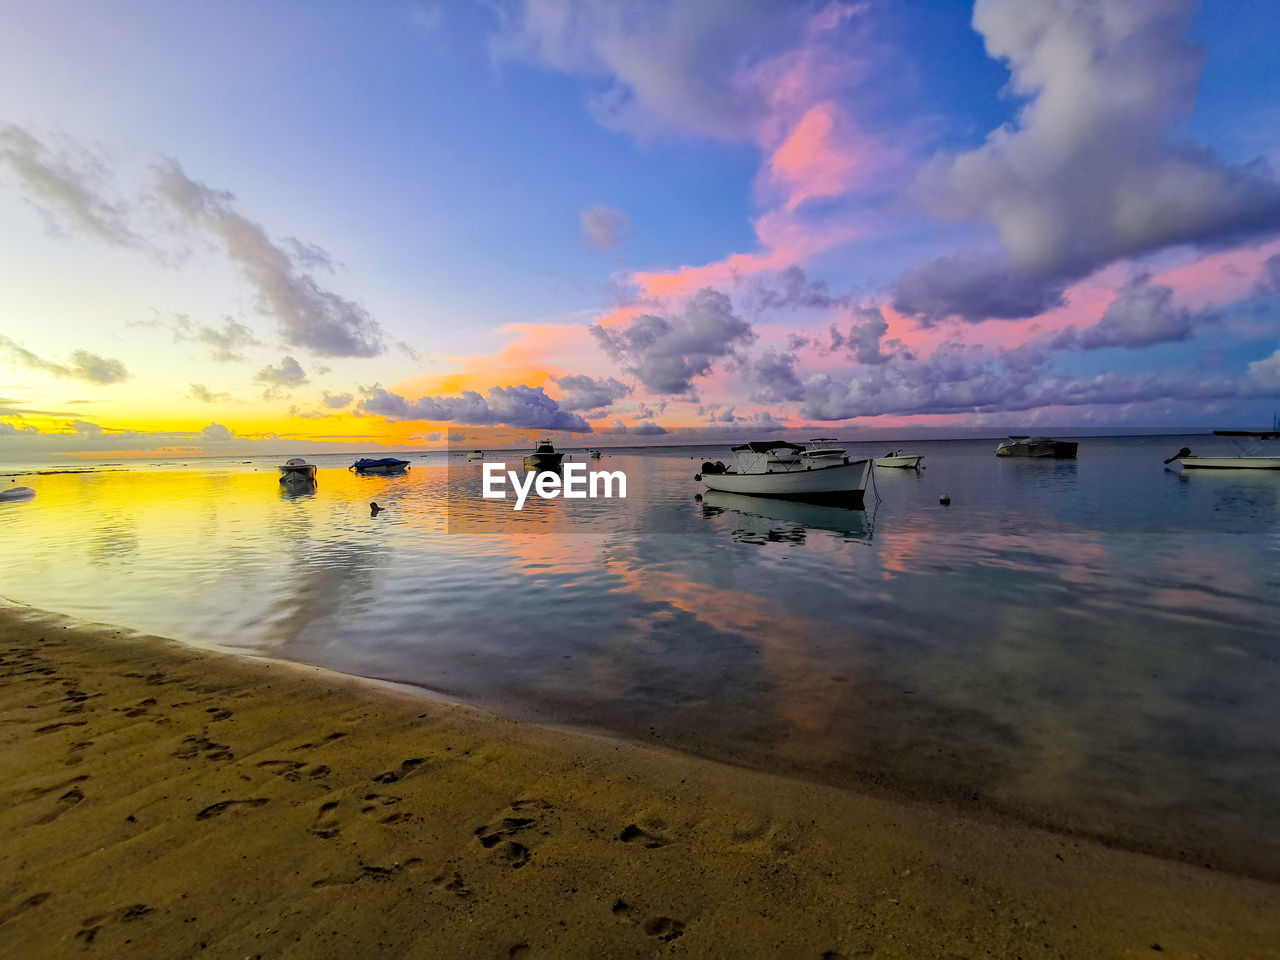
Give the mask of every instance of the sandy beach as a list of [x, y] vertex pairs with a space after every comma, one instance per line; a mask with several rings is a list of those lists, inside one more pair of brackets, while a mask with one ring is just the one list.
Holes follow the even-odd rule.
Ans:
[[944, 808], [874, 798], [587, 734], [545, 729], [314, 668], [210, 652], [8, 604], [0, 612], [0, 955], [7, 957], [648, 957], [1112, 957], [1259, 958], [1280, 956], [1280, 887]]

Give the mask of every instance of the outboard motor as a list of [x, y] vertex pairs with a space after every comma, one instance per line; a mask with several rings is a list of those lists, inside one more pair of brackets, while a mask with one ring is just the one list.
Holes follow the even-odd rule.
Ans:
[[1192, 454], [1190, 448], [1183, 447], [1173, 456], [1163, 461], [1164, 464], [1167, 465], [1179, 459], [1186, 457], [1190, 457]]

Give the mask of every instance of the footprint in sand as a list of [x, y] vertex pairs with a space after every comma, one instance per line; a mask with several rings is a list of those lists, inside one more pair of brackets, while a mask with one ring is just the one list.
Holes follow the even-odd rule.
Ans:
[[635, 824], [628, 824], [619, 835], [617, 839], [625, 843], [637, 843], [649, 849], [655, 849], [665, 846], [671, 841], [657, 834], [644, 829]]
[[69, 727], [82, 726], [86, 725], [88, 721], [80, 720], [75, 721], [66, 721], [45, 725], [36, 729], [33, 733], [40, 734], [54, 732], [60, 729]]
[[135, 718], [143, 716], [149, 712], [149, 708], [157, 704], [156, 698], [146, 698], [134, 706], [129, 708], [113, 708], [120, 712], [124, 712], [125, 716], [129, 718]]
[[387, 771], [372, 778], [372, 782], [387, 784], [397, 782], [405, 778], [422, 764], [426, 762], [426, 758], [412, 758], [402, 762], [398, 771]]
[[339, 805], [337, 801], [330, 801], [321, 805], [316, 819], [309, 829], [309, 832], [318, 837], [326, 839], [334, 838], [340, 835], [340, 827], [337, 820], [329, 816]]
[[403, 862], [397, 862], [388, 867], [365, 864], [361, 864], [358, 872], [348, 876], [330, 877], [315, 881], [311, 885], [313, 889], [321, 889], [338, 886], [349, 886], [364, 880], [376, 882], [390, 882], [397, 878], [401, 872], [407, 869], [418, 867], [422, 861], [418, 858], [411, 858]]
[[235, 806], [259, 807], [270, 802], [270, 798], [263, 797], [243, 800], [230, 800], [217, 802], [206, 807], [196, 814], [196, 819], [203, 820], [218, 816]]
[[646, 934], [666, 942], [672, 941], [683, 935], [686, 925], [681, 921], [667, 917], [656, 917], [644, 922], [643, 929]]
[[36, 821], [37, 824], [45, 824], [52, 823], [65, 813], [84, 800], [85, 795], [78, 787], [74, 787], [59, 797], [55, 809]]
[[200, 757], [211, 761], [230, 760], [234, 759], [234, 755], [227, 745], [216, 743], [204, 737], [190, 735], [183, 738], [182, 743], [172, 756], [188, 760]]
[[298, 782], [300, 778], [299, 771], [306, 766], [306, 761], [300, 761], [277, 759], [261, 761], [256, 765], [260, 768], [266, 769], [292, 782]]
[[472, 892], [466, 885], [460, 873], [455, 871], [450, 874], [441, 874], [435, 877], [432, 882], [443, 889], [459, 897], [469, 897]]
[[233, 716], [232, 711], [218, 708], [209, 708], [205, 711], [210, 714], [211, 721], [216, 722], [226, 720]]
[[99, 931], [107, 924], [113, 922], [130, 922], [140, 919], [153, 912], [152, 908], [144, 904], [134, 904], [113, 912], [88, 918], [82, 922], [82, 928], [75, 934], [76, 938], [82, 940], [86, 944], [93, 943]]
[[39, 906], [49, 899], [51, 893], [46, 891], [35, 894], [31, 896], [11, 909], [0, 912], [0, 925], [4, 924], [28, 910]]

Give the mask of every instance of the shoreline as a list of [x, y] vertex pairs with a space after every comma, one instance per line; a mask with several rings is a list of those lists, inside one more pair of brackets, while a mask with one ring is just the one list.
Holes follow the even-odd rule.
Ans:
[[1042, 830], [1013, 820], [861, 793], [582, 731], [535, 726], [412, 690], [300, 664], [210, 651], [15, 605], [0, 604], [0, 815], [0, 953], [28, 958], [87, 953], [163, 956], [451, 956], [538, 957], [686, 955], [876, 957], [1063, 957], [1182, 956], [1280, 957], [1280, 886]]

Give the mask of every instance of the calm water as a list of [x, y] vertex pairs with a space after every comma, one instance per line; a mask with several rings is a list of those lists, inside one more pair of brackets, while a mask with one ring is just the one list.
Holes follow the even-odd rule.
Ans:
[[[920, 798], [1000, 809], [1034, 822], [1234, 870], [1280, 877], [1280, 472], [1181, 475], [1160, 462], [1185, 444], [1207, 454], [1212, 437], [1085, 439], [1074, 463], [997, 460], [992, 440], [915, 443], [928, 468], [921, 473], [880, 471], [864, 512], [697, 494], [692, 475], [706, 456], [725, 458], [724, 448], [615, 451], [596, 466], [628, 473], [628, 500], [530, 501], [523, 512], [475, 498], [481, 468], [441, 454], [417, 456], [405, 477], [356, 477], [343, 469], [352, 457], [313, 458], [323, 468], [314, 493], [282, 492], [272, 462], [200, 461], [17, 479], [39, 491], [31, 503], [0, 504], [0, 596], [228, 650], [280, 657], [418, 685], [441, 694], [543, 722], [607, 730], [735, 762]], [[371, 499], [388, 509], [371, 519]]]

